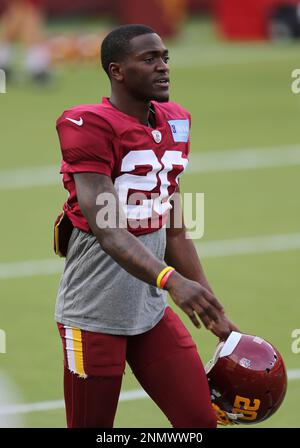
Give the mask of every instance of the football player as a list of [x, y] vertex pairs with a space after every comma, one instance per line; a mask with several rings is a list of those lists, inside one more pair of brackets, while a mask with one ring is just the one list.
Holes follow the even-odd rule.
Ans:
[[49, 81], [49, 69], [51, 61], [51, 56], [48, 46], [45, 41], [44, 28], [43, 0], [9, 0], [6, 4], [5, 12], [1, 18], [0, 29], [0, 68], [4, 70], [9, 80], [12, 70], [12, 63], [13, 47], [16, 42], [20, 42], [26, 49], [24, 60], [24, 65], [31, 78], [40, 84]]
[[100, 104], [77, 106], [65, 111], [56, 123], [61, 146], [63, 183], [69, 194], [63, 213], [55, 223], [55, 244], [57, 253], [66, 254], [66, 262], [58, 292], [55, 316], [63, 343], [64, 357], [64, 391], [68, 427], [112, 427], [117, 406], [126, 360], [144, 389], [164, 413], [174, 427], [216, 427], [216, 416], [212, 409], [207, 378], [194, 341], [179, 317], [167, 304], [167, 292], [198, 329], [201, 322], [220, 339], [225, 339], [236, 328], [229, 320], [207, 281], [192, 241], [187, 238], [184, 223], [179, 229], [173, 224], [182, 212], [178, 205], [172, 208], [170, 201], [173, 194], [179, 191], [179, 179], [188, 164], [190, 115], [183, 107], [169, 100], [169, 81], [168, 50], [154, 30], [142, 25], [124, 25], [110, 32], [103, 41], [101, 51], [102, 66], [111, 81], [111, 95], [102, 99]]

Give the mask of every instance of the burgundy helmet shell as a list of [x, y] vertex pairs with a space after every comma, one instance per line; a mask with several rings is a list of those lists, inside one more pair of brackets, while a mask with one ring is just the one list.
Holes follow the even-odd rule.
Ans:
[[287, 385], [287, 378], [285, 366], [282, 358], [278, 351], [269, 343], [260, 337], [233, 332], [226, 341], [219, 344], [213, 358], [205, 367], [210, 388], [213, 407], [218, 410], [219, 423], [227, 424], [231, 422], [242, 424], [254, 424], [269, 418], [280, 406], [285, 396]]

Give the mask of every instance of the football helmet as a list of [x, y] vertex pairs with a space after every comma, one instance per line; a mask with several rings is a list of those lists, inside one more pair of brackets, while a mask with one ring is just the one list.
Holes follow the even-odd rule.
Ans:
[[226, 341], [219, 343], [212, 360], [205, 367], [211, 394], [212, 405], [216, 413], [219, 424], [254, 424], [269, 418], [280, 406], [285, 396], [287, 385], [287, 378], [285, 366], [281, 355], [270, 343], [259, 337], [243, 334], [236, 332], [232, 332]]

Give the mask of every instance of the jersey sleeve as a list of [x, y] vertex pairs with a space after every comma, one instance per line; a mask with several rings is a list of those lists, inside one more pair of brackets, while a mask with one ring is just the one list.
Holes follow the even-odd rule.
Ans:
[[93, 172], [106, 175], [111, 177], [115, 162], [113, 147], [112, 143], [114, 135], [112, 129], [108, 123], [98, 115], [90, 113], [68, 113], [68, 110], [57, 120], [57, 130], [60, 142], [63, 161], [61, 171], [63, 173]]

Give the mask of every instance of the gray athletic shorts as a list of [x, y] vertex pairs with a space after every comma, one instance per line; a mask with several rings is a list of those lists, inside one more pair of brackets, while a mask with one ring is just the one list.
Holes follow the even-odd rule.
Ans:
[[[69, 244], [64, 271], [61, 279], [58, 292], [55, 313], [55, 320], [63, 324], [89, 331], [120, 335], [136, 335], [147, 331], [154, 327], [163, 316], [167, 302], [167, 292], [146, 283], [129, 274], [107, 254], [103, 250], [94, 236], [74, 227]], [[137, 238], [160, 260], [164, 259], [166, 243], [166, 229], [162, 228], [154, 232]]]

